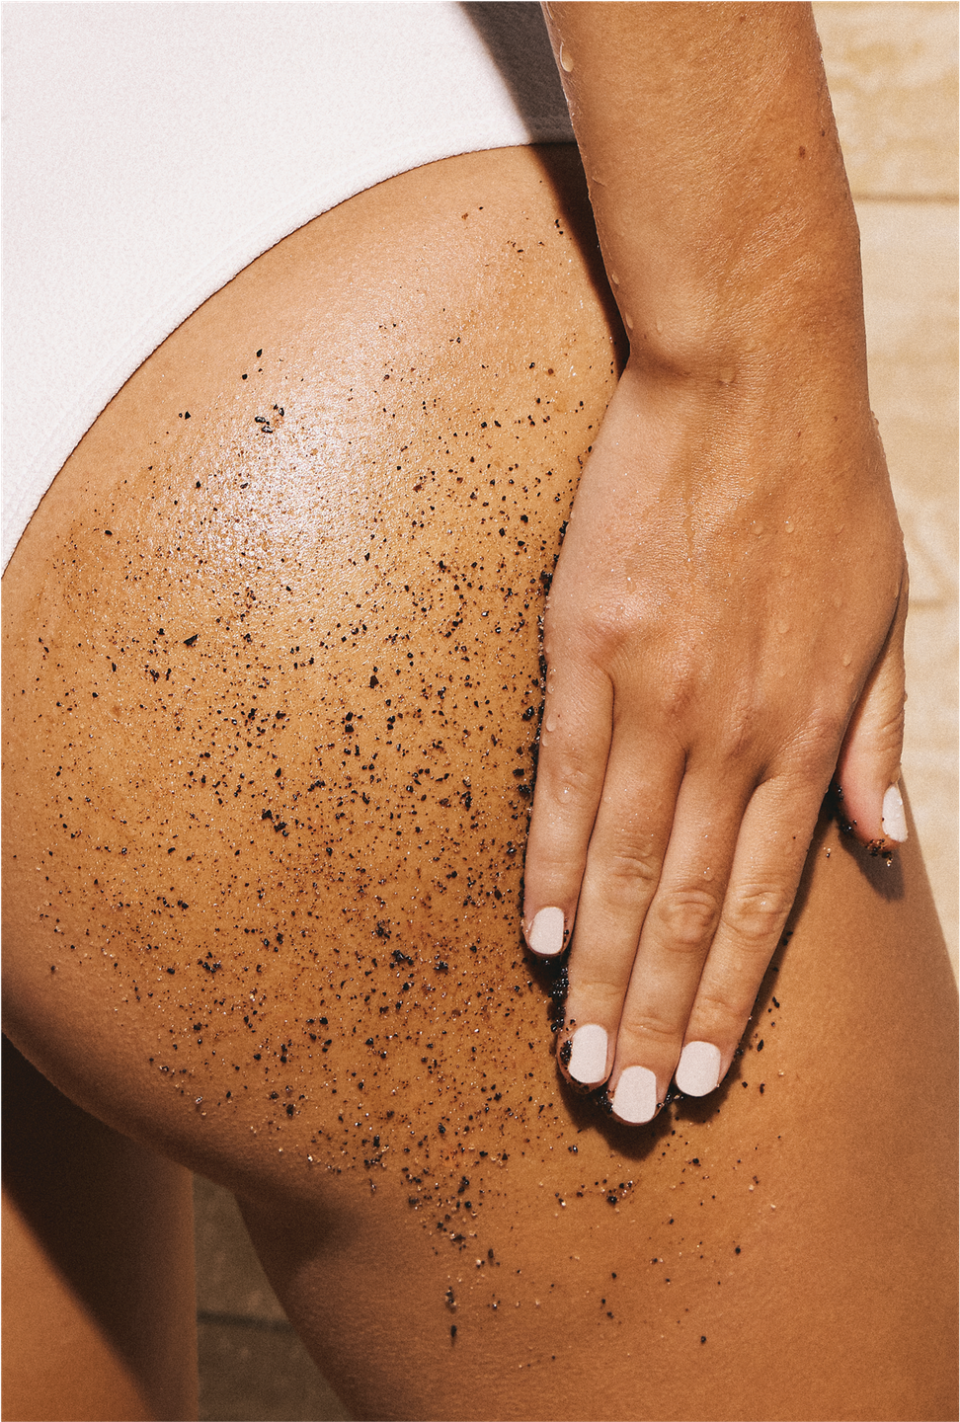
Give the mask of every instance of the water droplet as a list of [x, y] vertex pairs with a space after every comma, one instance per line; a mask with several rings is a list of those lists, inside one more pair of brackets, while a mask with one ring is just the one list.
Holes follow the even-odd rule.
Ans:
[[751, 526], [752, 530], [755, 536], [759, 536], [763, 534], [764, 530], [764, 526], [761, 520], [754, 520]]
[[662, 333], [663, 328], [662, 321], [658, 318], [656, 321], [656, 329], [658, 333]]
[[791, 518], [786, 519], [784, 524], [785, 530], [788, 534], [793, 532], [795, 527], [794, 521]]
[[554, 732], [558, 726], [558, 717], [555, 713], [551, 713], [546, 717], [544, 725], [547, 732]]
[[574, 60], [572, 55], [566, 50], [565, 46], [561, 42], [559, 54], [559, 60], [561, 68], [567, 73], [572, 72], [574, 67]]
[[848, 651], [843, 654], [842, 661], [843, 665], [846, 667], [850, 666], [852, 659], [852, 654]]
[[624, 312], [624, 323], [628, 331], [633, 331], [633, 322], [632, 318], [629, 313]]
[[614, 271], [610, 271], [610, 278], [612, 285], [616, 286], [620, 286], [620, 280], [618, 274]]
[[777, 622], [777, 630], [781, 635], [786, 634], [789, 630], [789, 624], [784, 621]]
[[711, 867], [704, 868], [703, 875], [704, 879], [708, 881], [712, 880], [713, 876], [713, 871]]
[[729, 385], [733, 382], [735, 375], [735, 370], [731, 367], [723, 367], [718, 372], [718, 378], [721, 384], [725, 385]]

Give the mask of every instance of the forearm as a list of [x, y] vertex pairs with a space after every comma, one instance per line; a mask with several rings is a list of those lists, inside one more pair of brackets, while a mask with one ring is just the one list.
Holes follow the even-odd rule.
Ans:
[[605, 264], [630, 339], [632, 365], [728, 384], [769, 366], [786, 344], [792, 359], [814, 345], [823, 360], [864, 370], [858, 234], [809, 6], [797, 4], [550, 4], [544, 7], [586, 169]]

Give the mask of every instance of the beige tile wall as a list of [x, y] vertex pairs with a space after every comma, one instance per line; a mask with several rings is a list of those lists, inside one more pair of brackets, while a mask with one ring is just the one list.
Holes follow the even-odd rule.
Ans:
[[956, 108], [957, 58], [957, 7], [952, 3], [863, 3], [815, 3], [813, 7], [850, 182], [855, 198], [957, 198]]
[[904, 771], [937, 902], [956, 970], [958, 937], [957, 578], [957, 47], [958, 9], [954, 3], [815, 3], [827, 74], [861, 229], [872, 404], [880, 422], [911, 564], [911, 612], [907, 636], [908, 704]]
[[[909, 706], [905, 772], [948, 940], [957, 946], [957, 481], [957, 362], [956, 329], [957, 225], [957, 7], [951, 3], [823, 3], [814, 6], [861, 229], [873, 404], [883, 431], [911, 561], [913, 596], [908, 638]], [[205, 1181], [196, 1182], [202, 1419], [339, 1419], [346, 1416], [293, 1335], [248, 1243], [233, 1199]]]

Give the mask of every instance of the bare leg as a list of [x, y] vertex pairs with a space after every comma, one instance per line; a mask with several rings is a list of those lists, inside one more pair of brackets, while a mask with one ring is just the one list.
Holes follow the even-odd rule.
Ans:
[[3, 1273], [4, 1417], [12, 1419], [167, 1419], [196, 1417], [196, 1339], [193, 1276], [191, 1180], [187, 1172], [113, 1132], [62, 1097], [4, 1038]]
[[274, 1283], [312, 1352], [358, 1417], [940, 1418], [952, 1415], [953, 986], [915, 844], [889, 872], [820, 826], [789, 942], [766, 980], [741, 1060], [716, 1097], [674, 1106], [646, 1130], [621, 1129], [559, 1081], [552, 1056], [547, 987], [519, 948], [519, 892], [539, 700], [537, 616], [580, 465], [614, 383], [619, 338], [601, 296], [574, 154], [523, 150], [450, 160], [365, 193], [276, 247], [186, 323], [127, 386], [77, 451], [33, 522], [8, 572], [6, 845], [9, 1029], [20, 1047], [66, 1092], [109, 1122], [235, 1190]]

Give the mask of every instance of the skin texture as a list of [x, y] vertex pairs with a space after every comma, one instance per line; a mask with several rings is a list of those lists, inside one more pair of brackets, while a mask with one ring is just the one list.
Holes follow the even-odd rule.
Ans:
[[575, 152], [509, 150], [449, 160], [374, 188], [280, 243], [184, 324], [125, 387], [76, 451], [29, 527], [5, 578], [5, 853], [6, 1031], [59, 1089], [109, 1125], [235, 1191], [270, 1278], [314, 1356], [356, 1417], [455, 1418], [933, 1418], [951, 1415], [953, 985], [915, 844], [889, 869], [820, 823], [789, 932], [764, 981], [741, 1053], [716, 1097], [670, 1105], [649, 1128], [631, 1132], [572, 1090], [555, 1068], [549, 976], [524, 955], [520, 926], [523, 857], [542, 688], [537, 621], [577, 479], [620, 372], [625, 346], [604, 288]]
[[563, 1063], [574, 1025], [608, 1034], [588, 1082], [617, 1088], [622, 1070], [640, 1066], [656, 1075], [657, 1099], [664, 1100], [685, 1044], [710, 1043], [721, 1075], [727, 1071], [792, 903], [825, 791], [837, 777], [854, 833], [865, 844], [890, 834], [880, 816], [884, 793], [898, 781], [903, 727], [903, 634], [908, 595], [902, 539], [868, 393], [857, 229], [809, 5], [556, 4], [544, 8], [585, 166], [607, 274], [630, 340], [629, 357], [580, 485], [545, 616], [546, 706], [525, 884], [527, 941], [543, 908], [561, 908], [570, 955], [570, 1023], [559, 1044]]

